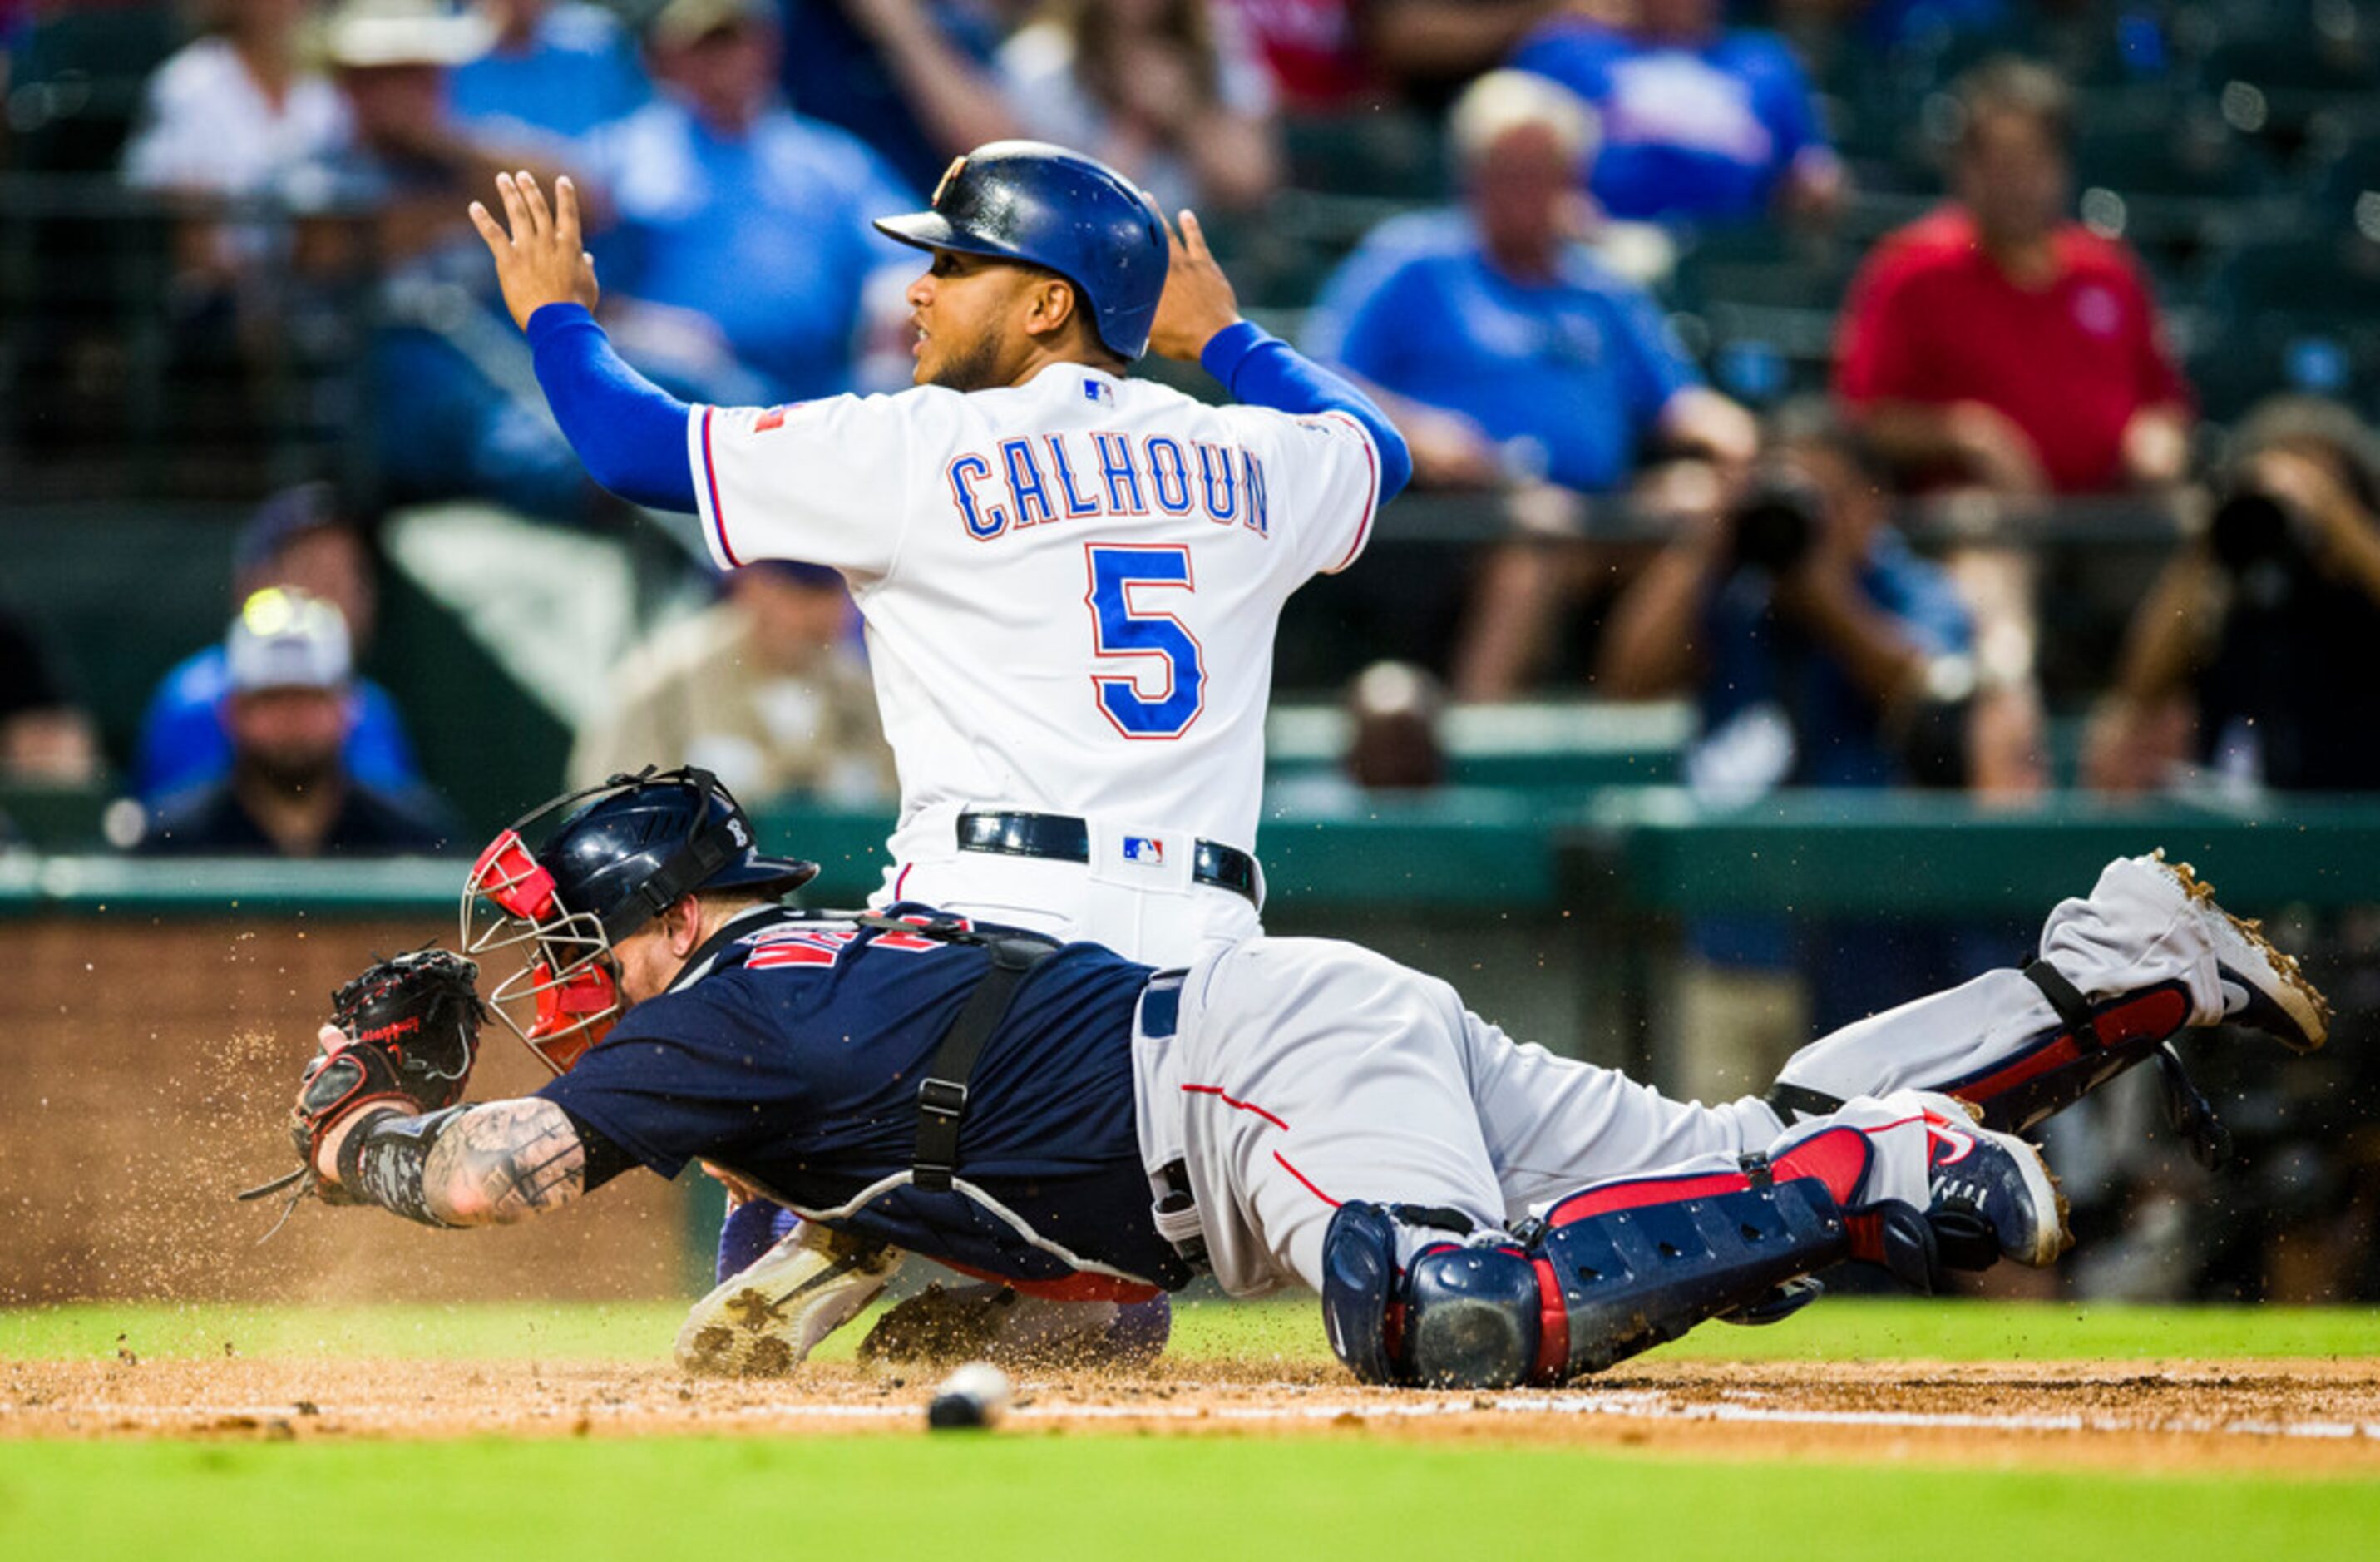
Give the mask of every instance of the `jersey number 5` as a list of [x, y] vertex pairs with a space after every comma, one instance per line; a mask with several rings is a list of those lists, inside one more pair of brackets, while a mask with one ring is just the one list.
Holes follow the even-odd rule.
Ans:
[[1154, 658], [1160, 667], [1135, 666], [1129, 672], [1091, 674], [1099, 710], [1123, 737], [1134, 739], [1173, 739], [1184, 735], [1203, 709], [1205, 674], [1201, 645], [1177, 616], [1143, 605], [1143, 594], [1160, 590], [1196, 591], [1188, 548], [1183, 544], [1091, 544], [1086, 546], [1089, 580], [1086, 601], [1091, 612], [1095, 656], [1105, 662], [1124, 658]]

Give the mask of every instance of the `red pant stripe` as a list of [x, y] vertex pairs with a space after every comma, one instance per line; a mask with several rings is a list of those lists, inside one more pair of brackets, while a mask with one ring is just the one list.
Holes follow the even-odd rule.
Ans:
[[1311, 1193], [1335, 1210], [1342, 1202], [1326, 1193], [1278, 1152], [1274, 1152], [1272, 1157], [1277, 1163]]

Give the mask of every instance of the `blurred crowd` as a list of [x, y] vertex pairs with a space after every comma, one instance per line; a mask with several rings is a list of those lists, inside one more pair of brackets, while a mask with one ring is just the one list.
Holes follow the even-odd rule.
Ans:
[[[1446, 771], [1433, 735], [1443, 704], [1540, 698], [1680, 699], [1697, 714], [1684, 779], [1706, 798], [1748, 800], [1778, 787], [2226, 796], [2380, 787], [2380, 5], [2362, 0], [0, 0], [6, 177], [103, 180], [162, 228], [148, 356], [125, 351], [117, 316], [79, 312], [72, 214], [15, 220], [0, 364], [0, 443], [13, 473], [72, 457], [78, 397], [116, 440], [127, 406], [208, 453], [181, 478], [263, 501], [240, 535], [226, 632], [166, 676], [123, 763], [141, 849], [362, 853], [455, 845], [455, 822], [416, 762], [398, 699], [356, 671], [374, 635], [374, 517], [407, 503], [470, 497], [567, 529], [616, 520], [546, 416], [463, 208], [502, 167], [571, 174], [587, 196], [607, 324], [632, 362], [690, 398], [760, 404], [905, 384], [903, 287], [916, 267], [868, 219], [921, 204], [955, 153], [1005, 136], [1056, 140], [1116, 164], [1172, 211], [1197, 208], [1257, 317], [1362, 382], [1409, 437], [1419, 493], [1383, 521], [1383, 548], [1323, 598], [1350, 693], [1350, 786], [1427, 787]], [[881, 801], [894, 787], [846, 597], [828, 571], [747, 570], [630, 653], [608, 715], [577, 735], [576, 779], [645, 762], [704, 763], [751, 794]], [[2005, 959], [2021, 932], [1739, 919], [1689, 930], [1683, 1082], [1707, 1093], [1762, 1080], [1794, 1039]], [[2095, 1284], [2150, 1295], [2270, 1287], [2380, 1294], [2380, 1255], [2330, 1226], [2297, 1234], [2288, 1280], [2168, 1163], [2105, 1167], [2107, 1221], [2192, 1217], [2204, 1228], [2198, 1272], [2157, 1276], [2111, 1261]], [[18, 781], [89, 782], [107, 762], [30, 628], [0, 617], [0, 772]], [[2371, 1081], [2331, 1078], [2330, 1106], [2265, 1099], [2269, 1168], [2309, 1157], [2257, 1210], [2370, 1208], [2380, 1151], [2329, 1121]], [[2361, 984], [2380, 931], [2350, 917], [2296, 930]], [[159, 410], [142, 380], [211, 388]]]

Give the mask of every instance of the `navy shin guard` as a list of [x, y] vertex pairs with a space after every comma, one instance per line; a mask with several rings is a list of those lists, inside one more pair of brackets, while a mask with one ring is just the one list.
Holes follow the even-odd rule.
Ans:
[[[1395, 1263], [1397, 1222], [1389, 1210], [1355, 1202], [1342, 1206], [1325, 1239], [1324, 1310], [1332, 1348], [1362, 1381], [1434, 1387], [1489, 1388], [1557, 1384], [1603, 1368], [1678, 1336], [1703, 1321], [1728, 1315], [1758, 1317], [1779, 1306], [1785, 1287], [1819, 1268], [1861, 1254], [1851, 1223], [1820, 1178], [1733, 1179], [1735, 1186], [1666, 1202], [1597, 1211], [1574, 1195], [1510, 1241], [1426, 1246], [1401, 1274]], [[1912, 1210], [1894, 1227], [1931, 1253], [1923, 1217]]]
[[1674, 1338], [1714, 1316], [1761, 1312], [1783, 1287], [1854, 1254], [1852, 1235], [1839, 1205], [1817, 1178], [1799, 1178], [1670, 1203], [1594, 1215], [1560, 1225], [1563, 1206], [1555, 1206], [1540, 1250], [1560, 1294], [1565, 1323], [1560, 1351], [1541, 1350], [1539, 1381], [1595, 1372]]

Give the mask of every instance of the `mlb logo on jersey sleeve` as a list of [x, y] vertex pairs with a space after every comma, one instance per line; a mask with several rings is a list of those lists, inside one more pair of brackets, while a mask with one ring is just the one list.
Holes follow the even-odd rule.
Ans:
[[1164, 863], [1163, 843], [1160, 839], [1146, 836], [1126, 835], [1122, 841], [1122, 856], [1126, 862], [1160, 867]]

